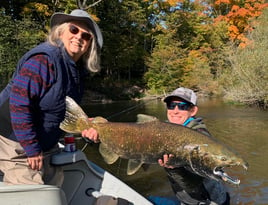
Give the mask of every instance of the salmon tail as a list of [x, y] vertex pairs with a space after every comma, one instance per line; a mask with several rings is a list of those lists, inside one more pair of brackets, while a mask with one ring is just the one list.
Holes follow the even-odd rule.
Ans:
[[66, 99], [66, 109], [65, 116], [64, 120], [60, 123], [60, 128], [66, 132], [77, 134], [75, 133], [80, 133], [85, 129], [91, 128], [90, 127], [89, 121], [88, 117], [79, 105], [71, 98], [67, 96]]

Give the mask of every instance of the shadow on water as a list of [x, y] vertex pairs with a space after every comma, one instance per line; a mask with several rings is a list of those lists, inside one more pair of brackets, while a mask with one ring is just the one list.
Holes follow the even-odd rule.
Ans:
[[[228, 184], [226, 185], [231, 195], [232, 200], [232, 204], [245, 204], [249, 205], [254, 204], [268, 204], [268, 125], [268, 112], [259, 110], [255, 108], [240, 107], [231, 105], [227, 105], [217, 100], [204, 100], [199, 103], [199, 112], [198, 116], [202, 116], [211, 134], [227, 145], [235, 150], [246, 159], [249, 164], [249, 168], [247, 172], [239, 168], [229, 170], [229, 173], [237, 177], [242, 181], [238, 188]], [[161, 167], [157, 165], [151, 165], [147, 171], [141, 169], [135, 174], [131, 176], [126, 175], [127, 160], [120, 159], [112, 165], [106, 165], [98, 151], [98, 145], [93, 145], [88, 147], [85, 151], [89, 159], [118, 177], [145, 196], [153, 195], [164, 196], [174, 196], [166, 177], [165, 173]], [[149, 114], [157, 117], [162, 121], [166, 121], [166, 115], [165, 106], [163, 102], [159, 100], [153, 100], [149, 101], [139, 102], [134, 101], [118, 102], [107, 104], [89, 104], [82, 107], [90, 117], [101, 116], [108, 118], [112, 121], [131, 122], [136, 121], [136, 115], [139, 113]], [[78, 146], [82, 146], [84, 142], [79, 142]]]

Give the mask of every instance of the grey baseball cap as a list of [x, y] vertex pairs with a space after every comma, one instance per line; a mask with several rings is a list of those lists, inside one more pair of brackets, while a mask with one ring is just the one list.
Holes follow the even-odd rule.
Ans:
[[50, 22], [50, 27], [52, 28], [56, 25], [58, 25], [66, 22], [75, 21], [81, 21], [85, 23], [86, 23], [95, 36], [95, 37], [97, 40], [99, 47], [101, 48], [103, 44], [103, 37], [101, 31], [99, 27], [89, 14], [86, 11], [78, 9], [75, 9], [69, 14], [58, 12], [52, 15]]
[[188, 102], [194, 104], [192, 105], [197, 105], [197, 97], [193, 90], [187, 88], [181, 87], [175, 90], [170, 94], [166, 97], [165, 96], [164, 102], [169, 102], [173, 97], [177, 97], [182, 99]]

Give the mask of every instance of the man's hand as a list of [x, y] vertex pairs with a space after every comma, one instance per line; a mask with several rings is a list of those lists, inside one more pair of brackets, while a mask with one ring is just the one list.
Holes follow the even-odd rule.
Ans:
[[159, 159], [158, 162], [160, 166], [167, 168], [173, 169], [174, 167], [170, 165], [168, 165], [168, 162], [170, 158], [175, 157], [171, 154], [167, 155], [169, 154], [164, 154], [163, 157], [163, 159]]
[[28, 157], [28, 159], [27, 160], [29, 165], [31, 169], [35, 170], [39, 170], [37, 171], [41, 170], [41, 169], [43, 165], [43, 155], [41, 152], [39, 155], [32, 157]]

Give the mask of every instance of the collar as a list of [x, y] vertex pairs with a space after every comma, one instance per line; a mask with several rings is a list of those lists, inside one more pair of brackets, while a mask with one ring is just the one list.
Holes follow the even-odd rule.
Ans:
[[183, 126], [184, 126], [188, 125], [191, 121], [195, 119], [194, 117], [191, 117], [187, 119], [183, 124]]

